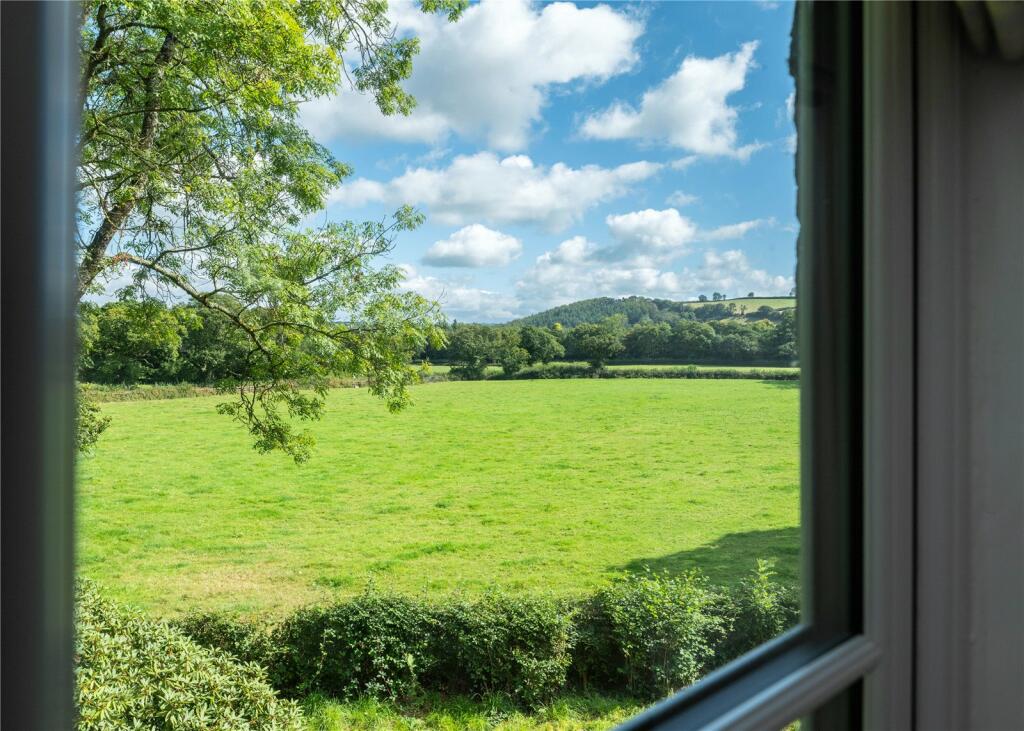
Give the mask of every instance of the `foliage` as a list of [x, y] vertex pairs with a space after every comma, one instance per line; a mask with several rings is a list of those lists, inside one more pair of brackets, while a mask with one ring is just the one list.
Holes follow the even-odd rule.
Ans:
[[96, 444], [100, 436], [107, 428], [110, 422], [110, 416], [103, 416], [89, 389], [80, 384], [76, 384], [76, 417], [75, 444], [77, 452], [89, 452]]
[[565, 349], [552, 331], [534, 326], [526, 326], [521, 329], [521, 345], [528, 353], [528, 364], [533, 365], [538, 362], [546, 364], [554, 360], [561, 358], [565, 355]]
[[476, 694], [505, 694], [531, 707], [537, 707], [550, 699], [565, 686], [574, 638], [573, 613], [562, 603], [542, 597], [521, 597], [493, 591], [476, 601], [457, 601], [440, 605], [436, 611], [439, 633], [436, 654], [439, 660], [432, 674], [433, 685]]
[[624, 350], [623, 339], [625, 332], [623, 319], [615, 319], [622, 316], [612, 316], [596, 324], [582, 324], [571, 330], [568, 337], [570, 347], [566, 350], [570, 355], [587, 361], [593, 370], [600, 370], [608, 361]]
[[599, 592], [588, 605], [584, 633], [587, 638], [586, 649], [580, 651], [581, 659], [578, 665], [586, 668], [589, 676], [639, 697], [658, 698], [694, 682], [712, 667], [716, 648], [726, 633], [724, 623], [713, 609], [727, 599], [723, 595], [713, 592], [696, 573], [681, 576], [633, 575]]
[[278, 700], [266, 681], [265, 671], [256, 664], [238, 664], [223, 653], [203, 647], [166, 624], [146, 619], [141, 613], [103, 599], [92, 584], [83, 581], [76, 592], [76, 701], [79, 713], [78, 728], [83, 731], [131, 728], [155, 728], [171, 730], [232, 729], [298, 729], [301, 717], [298, 707], [291, 702]]
[[[513, 321], [512, 325], [525, 326], [551, 327], [557, 323], [569, 329], [583, 323], [596, 323], [610, 316], [620, 314], [625, 316], [628, 324], [633, 325], [643, 322], [673, 322], [678, 319], [692, 319], [700, 316], [705, 307], [715, 307], [708, 312], [728, 312], [728, 302], [723, 303], [720, 311], [717, 307], [719, 302], [703, 304], [709, 300], [705, 294], [696, 302], [684, 302], [635, 296], [616, 299], [605, 297], [582, 300], [550, 309]], [[791, 308], [795, 306], [795, 297], [758, 297], [752, 299], [744, 298], [735, 302], [745, 304], [751, 312], [759, 306], [768, 306], [774, 309]]]
[[88, 311], [89, 336], [81, 337], [82, 351], [79, 375], [83, 380], [99, 383], [139, 383], [173, 379], [177, 371], [178, 354], [191, 312], [167, 309], [163, 303], [152, 299], [145, 299], [137, 302], [123, 301], [109, 303], [100, 308], [93, 305], [83, 307]]
[[348, 701], [364, 698], [409, 702], [424, 693], [506, 697], [523, 707], [542, 708], [559, 694], [577, 690], [627, 694], [633, 698], [656, 699], [691, 683], [715, 667], [794, 626], [797, 614], [793, 592], [773, 582], [763, 562], [754, 575], [736, 590], [710, 587], [698, 573], [625, 575], [589, 596], [567, 600], [492, 591], [477, 599], [454, 598], [429, 600], [373, 591], [331, 605], [302, 608], [272, 628], [211, 615], [183, 620], [178, 626], [198, 643], [264, 665], [275, 688], [289, 696], [317, 694]]
[[483, 378], [487, 365], [493, 361], [495, 349], [494, 330], [480, 325], [461, 325], [453, 329], [448, 338], [447, 354], [452, 366], [451, 372], [458, 377], [468, 380], [478, 380]]
[[[404, 207], [389, 221], [330, 223], [313, 230], [299, 226], [351, 172], [298, 123], [301, 102], [330, 94], [344, 80], [373, 97], [383, 114], [408, 113], [415, 102], [400, 86], [410, 75], [418, 40], [395, 35], [382, 2], [219, 2], [152, 0], [91, 0], [83, 4], [80, 42], [82, 123], [78, 139], [78, 200], [76, 236], [79, 296], [102, 290], [104, 280], [127, 271], [133, 282], [121, 291], [122, 299], [187, 298], [196, 306], [222, 314], [245, 346], [239, 369], [218, 384], [235, 398], [220, 409], [250, 431], [257, 451], [281, 449], [300, 462], [308, 457], [312, 437], [294, 430], [291, 418], [311, 420], [322, 414], [324, 380], [341, 375], [365, 375], [372, 391], [396, 409], [406, 404], [415, 373], [409, 366], [410, 354], [440, 340], [436, 307], [419, 296], [398, 290], [403, 274], [394, 266], [376, 266], [377, 257], [391, 249], [395, 235], [419, 226], [423, 217]], [[93, 363], [105, 380], [148, 378], [116, 361]], [[464, 4], [455, 0], [429, 0], [422, 9], [456, 18]], [[133, 322], [125, 321], [110, 335], [131, 344]], [[160, 322], [157, 334], [163, 337], [169, 324]], [[360, 59], [353, 69], [345, 59]]]
[[723, 618], [728, 628], [720, 652], [724, 660], [731, 660], [751, 650], [795, 626], [799, 620], [799, 597], [793, 588], [774, 581], [773, 561], [758, 558], [756, 569], [751, 575], [743, 579], [730, 595], [731, 601], [726, 605]]
[[317, 464], [299, 467], [286, 460], [253, 455], [243, 434], [225, 429], [214, 411], [215, 397], [102, 404], [114, 420], [92, 455], [78, 461], [79, 571], [108, 585], [120, 598], [168, 617], [195, 608], [280, 615], [300, 605], [356, 594], [369, 578], [404, 593], [484, 592], [494, 584], [524, 592], [587, 593], [634, 559], [674, 573], [700, 566], [715, 585], [738, 581], [758, 557], [775, 558], [779, 581], [794, 582], [799, 569], [799, 383], [786, 381], [659, 379], [652, 368], [641, 378], [436, 383], [417, 387], [418, 407], [391, 417], [362, 389], [337, 389], [328, 394], [327, 415], [317, 426]]

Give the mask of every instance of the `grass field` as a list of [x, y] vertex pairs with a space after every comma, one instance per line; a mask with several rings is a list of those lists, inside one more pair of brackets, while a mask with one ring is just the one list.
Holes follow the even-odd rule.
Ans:
[[[719, 303], [727, 305], [734, 302], [738, 307], [745, 304], [747, 313], [752, 313], [762, 306], [768, 306], [774, 309], [786, 309], [796, 307], [796, 297], [755, 297], [753, 298], [743, 297], [719, 300]], [[688, 302], [685, 304], [695, 307], [701, 307], [705, 305], [718, 304], [712, 300], [705, 302]]]
[[245, 433], [213, 410], [218, 397], [103, 404], [113, 421], [94, 455], [81, 460], [78, 494], [79, 563], [82, 574], [100, 581], [108, 593], [166, 617], [194, 607], [276, 615], [303, 603], [360, 592], [371, 578], [379, 587], [408, 592], [477, 592], [488, 587], [579, 594], [624, 571], [703, 569], [714, 582], [729, 583], [748, 573], [757, 557], [776, 558], [782, 579], [795, 579], [798, 547], [798, 384], [794, 382], [687, 380], [579, 380], [434, 383], [415, 387], [413, 407], [394, 416], [362, 388], [331, 391], [324, 420], [310, 425], [319, 442], [311, 462], [297, 467], [284, 456], [255, 454]]

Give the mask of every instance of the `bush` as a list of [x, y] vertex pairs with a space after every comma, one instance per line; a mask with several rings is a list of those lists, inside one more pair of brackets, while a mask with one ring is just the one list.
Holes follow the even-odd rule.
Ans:
[[800, 618], [799, 597], [796, 591], [773, 581], [774, 573], [771, 561], [758, 560], [756, 569], [751, 577], [742, 581], [737, 589], [730, 593], [724, 616], [728, 630], [725, 636], [720, 653], [724, 662], [733, 659], [776, 637], [797, 624]]
[[272, 627], [256, 621], [246, 621], [211, 612], [203, 613], [195, 613], [187, 614], [184, 618], [171, 622], [172, 626], [203, 646], [221, 651], [231, 656], [237, 661], [256, 663], [267, 669], [276, 664], [275, 655], [277, 645], [272, 635]]
[[433, 675], [433, 685], [454, 692], [470, 692], [476, 694], [505, 694], [529, 706], [536, 706], [548, 700], [566, 685], [566, 677], [572, 658], [571, 652], [574, 639], [573, 612], [560, 602], [540, 597], [514, 597], [494, 592], [474, 602], [460, 601], [438, 607], [439, 642], [435, 652], [439, 661]]
[[301, 713], [293, 702], [278, 700], [266, 681], [265, 671], [257, 665], [237, 663], [224, 653], [203, 647], [169, 625], [145, 619], [142, 614], [101, 598], [91, 584], [81, 583], [76, 595], [76, 700], [79, 712], [78, 728], [84, 731], [96, 729], [147, 728], [174, 730], [225, 729], [300, 729]]
[[274, 632], [273, 639], [277, 647], [270, 673], [276, 687], [289, 693], [304, 695], [315, 692], [344, 699], [368, 696], [395, 700], [409, 696], [419, 689], [421, 675], [435, 663], [431, 651], [437, 631], [437, 620], [424, 602], [405, 597], [368, 592], [362, 596], [323, 608], [314, 607], [300, 610], [289, 618]]
[[756, 573], [733, 590], [710, 588], [698, 574], [676, 576], [653, 574], [624, 577], [587, 598], [569, 600], [491, 593], [477, 599], [458, 598], [440, 603], [371, 591], [332, 605], [303, 608], [275, 627], [229, 619], [218, 615], [191, 615], [175, 625], [195, 641], [240, 660], [259, 663], [267, 669], [271, 685], [288, 697], [318, 695], [349, 700], [368, 697], [384, 700], [408, 700], [426, 692], [506, 697], [514, 704], [535, 707], [574, 686], [586, 692], [595, 689], [653, 700], [691, 683], [710, 670], [790, 628], [799, 617], [795, 592], [774, 583], [770, 564], [759, 562]]
[[709, 669], [715, 659], [715, 649], [721, 642], [725, 632], [725, 622], [716, 608], [722, 597], [710, 590], [698, 575], [690, 574], [679, 577], [651, 575], [631, 576], [599, 592], [586, 606], [577, 659], [577, 671], [581, 677], [607, 687], [622, 688], [636, 697], [659, 698], [694, 682]]

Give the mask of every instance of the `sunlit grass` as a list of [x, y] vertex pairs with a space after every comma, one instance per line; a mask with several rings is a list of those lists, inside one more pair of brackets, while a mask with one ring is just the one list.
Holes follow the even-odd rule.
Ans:
[[298, 467], [281, 454], [257, 455], [243, 430], [215, 412], [219, 397], [103, 404], [113, 421], [95, 454], [82, 460], [77, 496], [80, 572], [101, 582], [107, 592], [165, 616], [196, 607], [276, 615], [303, 603], [361, 592], [369, 579], [384, 589], [438, 594], [500, 586], [514, 591], [580, 594], [623, 571], [703, 569], [714, 582], [729, 583], [748, 574], [757, 558], [775, 558], [781, 579], [795, 579], [798, 548], [798, 384], [792, 381], [580, 380], [434, 383], [414, 388], [414, 405], [396, 416], [361, 388], [331, 391], [324, 420], [310, 426], [319, 441], [311, 462]]

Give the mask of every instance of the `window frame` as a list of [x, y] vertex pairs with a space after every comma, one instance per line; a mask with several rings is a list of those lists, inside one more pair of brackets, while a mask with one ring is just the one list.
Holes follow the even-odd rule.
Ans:
[[[624, 724], [623, 728], [777, 728], [809, 713], [811, 725], [834, 728], [911, 726], [914, 558], [914, 318], [913, 121], [913, 9], [902, 3], [855, 4], [800, 3], [797, 9], [798, 124], [801, 130], [798, 174], [803, 194], [798, 205], [802, 224], [799, 289], [813, 298], [800, 323], [804, 354], [802, 417], [803, 449], [804, 501], [804, 623]], [[70, 250], [77, 55], [77, 5], [70, 3], [3, 3], [3, 104], [19, 114], [4, 120], [3, 216], [3, 440], [9, 458], [3, 461], [2, 521], [3, 559], [3, 725], [20, 728], [61, 728], [73, 726], [73, 430], [73, 256]], [[832, 106], [803, 103], [814, 94], [812, 71], [822, 80], [829, 69], [841, 71]], [[823, 255], [806, 249], [807, 240], [833, 241]]]

